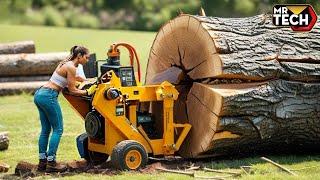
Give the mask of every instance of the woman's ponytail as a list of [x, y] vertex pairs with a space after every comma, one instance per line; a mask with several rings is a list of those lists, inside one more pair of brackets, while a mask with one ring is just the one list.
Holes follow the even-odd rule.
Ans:
[[70, 54], [68, 58], [68, 61], [70, 61], [74, 59], [77, 54], [75, 54], [75, 49], [79, 46], [73, 46], [70, 50]]
[[70, 50], [70, 54], [67, 59], [63, 60], [62, 63], [63, 64], [68, 61], [71, 61], [75, 59], [78, 56], [79, 52], [81, 56], [82, 54], [82, 56], [89, 53], [89, 51], [86, 47], [80, 46], [74, 45], [76, 46], [73, 46]]
[[74, 54], [75, 49], [79, 46], [76, 46], [78, 45], [74, 46], [70, 49], [70, 54]]

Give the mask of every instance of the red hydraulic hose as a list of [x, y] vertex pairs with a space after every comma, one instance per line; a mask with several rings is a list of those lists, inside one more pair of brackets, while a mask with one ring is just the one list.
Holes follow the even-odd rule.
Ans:
[[116, 44], [114, 48], [117, 49], [118, 46], [122, 46], [126, 48], [127, 48], [127, 51], [128, 49], [130, 56], [129, 54], [130, 60], [130, 65], [133, 66], [134, 66], [134, 62], [133, 60], [135, 56], [137, 64], [138, 72], [138, 78], [140, 83], [141, 79], [141, 72], [139, 59], [135, 49], [130, 45], [126, 43], [119, 43], [117, 44]]

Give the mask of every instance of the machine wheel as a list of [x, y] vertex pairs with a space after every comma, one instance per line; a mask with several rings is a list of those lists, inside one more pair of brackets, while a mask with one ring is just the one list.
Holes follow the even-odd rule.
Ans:
[[139, 143], [135, 141], [131, 140], [124, 140], [117, 144], [113, 149], [113, 151], [111, 156], [111, 160], [114, 167], [121, 170], [136, 170], [140, 168], [145, 166], [147, 162], [148, 156], [143, 146]]
[[106, 154], [92, 151], [88, 150], [87, 151], [87, 152], [84, 158], [87, 162], [94, 164], [100, 164], [106, 162], [109, 156]]

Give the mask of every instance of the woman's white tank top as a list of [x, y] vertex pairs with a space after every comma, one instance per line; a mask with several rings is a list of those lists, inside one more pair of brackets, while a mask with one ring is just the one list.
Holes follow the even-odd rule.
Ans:
[[52, 75], [49, 81], [53, 82], [54, 83], [62, 88], [66, 87], [68, 83], [66, 78], [60, 75], [55, 71]]

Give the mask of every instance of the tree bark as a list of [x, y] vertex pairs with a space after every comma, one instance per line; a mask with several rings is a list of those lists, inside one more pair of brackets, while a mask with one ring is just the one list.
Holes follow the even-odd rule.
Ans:
[[52, 74], [55, 69], [59, 63], [60, 62], [68, 57], [68, 53], [66, 52], [60, 52], [58, 53], [54, 53], [32, 54], [27, 54], [5, 55], [0, 55], [0, 76], [21, 76], [26, 75], [24, 76], [37, 75], [47, 75]]
[[0, 132], [0, 151], [3, 150], [9, 149], [8, 148], [9, 144], [9, 140], [8, 133], [6, 132]]
[[267, 82], [255, 83], [206, 85], [195, 82], [188, 95], [187, 100], [187, 106], [189, 121], [193, 127], [184, 148], [186, 152], [190, 153], [185, 156], [196, 156], [207, 153], [214, 154], [232, 154], [251, 151], [253, 147], [255, 150], [263, 148], [292, 146], [295, 145], [295, 150], [304, 147], [312, 147], [316, 148], [320, 146], [319, 137], [320, 139], [320, 84], [316, 83], [308, 83], [294, 82], [282, 80], [276, 80]]
[[18, 42], [4, 43], [0, 44], [0, 54], [11, 54], [28, 53], [35, 53], [35, 45], [33, 41], [20, 41]]
[[[179, 97], [174, 106], [174, 122], [189, 122], [192, 126], [191, 130], [179, 152], [183, 157], [196, 157], [226, 155], [262, 151], [266, 152], [271, 151], [311, 149], [319, 149], [319, 134], [320, 84], [317, 84], [320, 79], [320, 27], [316, 25], [311, 32], [299, 33], [293, 32], [290, 28], [274, 26], [270, 15], [261, 15], [245, 18], [222, 18], [186, 15], [181, 15], [161, 27], [154, 41], [150, 51], [146, 74], [146, 84], [152, 84], [155, 79], [160, 79], [172, 68], [181, 68], [183, 75], [176, 85], [179, 92]], [[161, 121], [161, 103], [152, 103], [150, 110], [156, 117], [156, 126]]]

